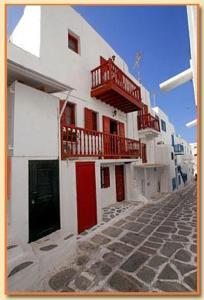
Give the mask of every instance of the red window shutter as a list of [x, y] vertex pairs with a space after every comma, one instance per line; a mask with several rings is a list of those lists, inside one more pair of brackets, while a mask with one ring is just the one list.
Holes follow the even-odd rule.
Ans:
[[92, 112], [93, 111], [87, 108], [86, 107], [84, 111], [85, 113], [85, 129], [87, 129], [92, 130], [93, 128]]
[[120, 122], [118, 122], [118, 126], [119, 130], [117, 131], [119, 131], [119, 135], [123, 137], [125, 137], [125, 127], [124, 123]]
[[109, 117], [103, 116], [103, 132], [108, 133], [110, 133], [110, 118]]
[[104, 186], [105, 188], [110, 187], [110, 176], [109, 167], [104, 167]]

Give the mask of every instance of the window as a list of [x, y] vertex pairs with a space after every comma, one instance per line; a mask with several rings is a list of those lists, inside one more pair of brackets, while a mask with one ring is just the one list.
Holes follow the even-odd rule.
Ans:
[[106, 188], [110, 187], [110, 176], [109, 167], [101, 167], [101, 188]]
[[[67, 103], [62, 116], [61, 121], [62, 125], [64, 126], [75, 125], [75, 104], [69, 102]], [[60, 103], [60, 109], [62, 109], [64, 104], [64, 100], [61, 100]]]
[[165, 121], [161, 120], [161, 127], [163, 131], [166, 131], [166, 125]]
[[97, 131], [97, 113], [94, 111], [90, 109], [86, 108], [85, 107], [84, 113], [85, 111], [85, 128], [91, 130]]
[[73, 51], [77, 53], [79, 53], [79, 38], [77, 37], [72, 33], [68, 32], [68, 48]]
[[171, 138], [172, 142], [172, 146], [174, 146], [174, 135], [172, 133]]

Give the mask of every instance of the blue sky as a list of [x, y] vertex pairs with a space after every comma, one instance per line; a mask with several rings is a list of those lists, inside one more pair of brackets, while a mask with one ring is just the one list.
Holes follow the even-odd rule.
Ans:
[[[170, 120], [175, 126], [176, 132], [184, 137], [188, 142], [196, 142], [196, 128], [186, 128], [185, 124], [190, 121], [196, 118], [196, 113], [193, 88], [192, 82], [189, 82], [169, 92], [161, 92], [159, 88], [159, 84], [170, 77], [184, 70], [189, 67], [190, 51], [186, 10], [186, 6], [93, 6], [73, 6], [89, 23], [116, 51], [128, 64], [130, 72], [136, 75], [134, 64], [135, 54], [139, 49], [142, 53], [142, 57], [140, 69], [142, 84], [151, 92], [156, 92], [156, 104], [168, 114]], [[23, 12], [23, 6], [16, 6], [8, 8], [8, 33], [10, 34], [18, 21]]]

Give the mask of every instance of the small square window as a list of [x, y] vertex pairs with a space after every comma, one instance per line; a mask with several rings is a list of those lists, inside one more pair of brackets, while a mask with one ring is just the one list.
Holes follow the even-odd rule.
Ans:
[[110, 187], [110, 176], [109, 167], [102, 167], [101, 170], [101, 188], [106, 188]]
[[73, 51], [77, 53], [79, 53], [79, 41], [78, 37], [73, 34], [69, 32], [68, 33], [68, 48]]

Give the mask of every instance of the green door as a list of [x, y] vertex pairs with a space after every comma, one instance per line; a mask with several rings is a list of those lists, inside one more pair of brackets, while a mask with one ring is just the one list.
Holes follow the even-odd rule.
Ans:
[[30, 160], [29, 163], [29, 243], [43, 237], [59, 229], [60, 229], [60, 219], [59, 196], [59, 164], [58, 160]]

